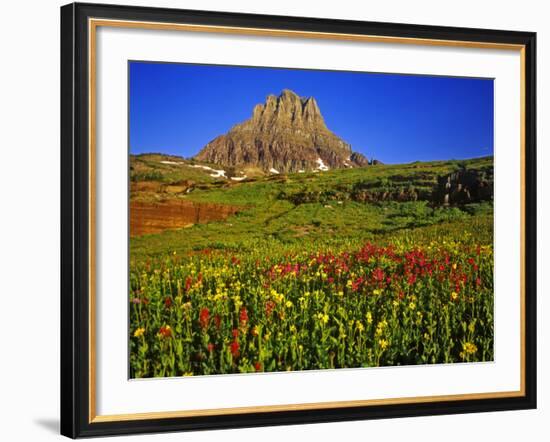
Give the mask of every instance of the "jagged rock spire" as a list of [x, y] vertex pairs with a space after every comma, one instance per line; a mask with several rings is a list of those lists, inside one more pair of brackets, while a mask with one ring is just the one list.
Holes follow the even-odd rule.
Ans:
[[197, 160], [210, 162], [226, 166], [256, 166], [266, 171], [293, 172], [363, 166], [369, 164], [363, 155], [352, 152], [351, 147], [327, 128], [317, 103], [314, 97], [301, 97], [289, 89], [285, 89], [278, 96], [269, 95], [264, 103], [255, 105], [250, 119], [236, 125], [225, 135], [219, 136], [204, 147], [196, 157]]

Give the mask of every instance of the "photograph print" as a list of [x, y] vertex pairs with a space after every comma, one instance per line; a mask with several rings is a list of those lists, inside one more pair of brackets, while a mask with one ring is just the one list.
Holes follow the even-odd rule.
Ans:
[[173, 377], [308, 370], [490, 362], [494, 360], [493, 215], [494, 79], [399, 74], [129, 61], [129, 73], [129, 378]]

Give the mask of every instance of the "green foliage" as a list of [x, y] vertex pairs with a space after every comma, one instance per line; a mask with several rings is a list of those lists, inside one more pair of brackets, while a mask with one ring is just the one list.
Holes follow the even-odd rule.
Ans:
[[139, 172], [131, 174], [131, 181], [135, 182], [142, 181], [157, 181], [161, 182], [164, 181], [164, 174], [161, 172], [157, 170], [150, 170], [143, 172]]
[[437, 207], [425, 199], [364, 201], [354, 197], [364, 191], [379, 195], [390, 192], [424, 195], [437, 181], [437, 177], [465, 167], [481, 169], [491, 167], [493, 158], [400, 165], [383, 165], [357, 169], [263, 177], [241, 182], [215, 181], [198, 168], [178, 165], [159, 165], [159, 156], [134, 159], [146, 163], [143, 169], [134, 162], [136, 175], [160, 169], [164, 182], [176, 182], [197, 174], [198, 187], [183, 199], [199, 202], [238, 205], [246, 209], [224, 220], [130, 239], [130, 364], [132, 377], [170, 376], [393, 365], [493, 360], [493, 202], [470, 204], [459, 207]]
[[[285, 245], [275, 240], [268, 245], [252, 242], [244, 249], [205, 250], [180, 257], [177, 253], [133, 264], [130, 278], [130, 322], [131, 377], [172, 376], [397, 365], [493, 360], [493, 262], [491, 245], [477, 245], [471, 231], [457, 231], [461, 237], [460, 242], [432, 235], [430, 242], [412, 232], [404, 238], [394, 237], [384, 247], [368, 243], [354, 249], [351, 244], [309, 246]], [[448, 226], [445, 238], [453, 228]]]

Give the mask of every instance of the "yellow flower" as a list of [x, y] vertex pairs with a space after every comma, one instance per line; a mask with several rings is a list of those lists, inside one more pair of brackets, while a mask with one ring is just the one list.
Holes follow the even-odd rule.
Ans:
[[376, 336], [379, 336], [383, 334], [384, 330], [387, 326], [387, 321], [385, 320], [382, 321], [377, 324], [377, 325], [375, 333]]
[[346, 284], [347, 289], [348, 288], [352, 288], [353, 284], [353, 281], [352, 280], [348, 280]]
[[368, 324], [372, 324], [373, 321], [372, 314], [369, 310], [366, 315], [367, 322]]
[[376, 295], [378, 295], [382, 292], [378, 289], [374, 289], [376, 290], [373, 290], [373, 294]]
[[183, 376], [188, 376], [186, 377], [190, 376], [193, 376], [193, 372], [185, 372], [184, 371]]
[[143, 336], [144, 332], [145, 332], [145, 328], [141, 327], [136, 329], [133, 335], [135, 336], [133, 337], [139, 337]]
[[458, 293], [453, 291], [451, 294], [451, 298], [454, 302], [455, 301], [458, 299]]
[[453, 270], [456, 270], [457, 266], [457, 265], [455, 262], [452, 266]]
[[414, 310], [415, 310], [416, 306], [417, 305], [413, 302], [412, 301], [409, 305], [409, 309]]
[[358, 320], [357, 319], [356, 324], [357, 330], [361, 333], [364, 329], [364, 327], [362, 323]]
[[341, 297], [344, 295], [344, 292], [342, 291], [340, 291], [336, 294]]
[[474, 344], [470, 342], [465, 342], [463, 345], [463, 350], [465, 354], [473, 354], [477, 352], [477, 346]]
[[400, 303], [396, 300], [395, 299], [392, 303], [394, 307], [397, 307], [399, 304]]
[[287, 308], [291, 308], [293, 307], [293, 303], [289, 300], [285, 302], [287, 303], [285, 304]]
[[318, 312], [317, 317], [320, 321], [322, 324], [326, 324], [328, 322], [329, 318], [328, 314], [324, 313], [319, 313]]
[[389, 344], [387, 340], [383, 339], [380, 339], [378, 342], [381, 349], [384, 350], [388, 347]]
[[297, 329], [295, 325], [291, 325], [290, 328], [290, 332], [292, 333], [296, 333]]

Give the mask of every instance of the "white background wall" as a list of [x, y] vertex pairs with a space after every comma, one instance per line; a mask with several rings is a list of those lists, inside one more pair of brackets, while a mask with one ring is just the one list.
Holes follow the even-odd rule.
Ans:
[[[59, 380], [59, 27], [59, 8], [64, 2], [56, 0], [5, 2], [2, 6], [0, 84], [0, 388], [0, 439], [8, 441], [24, 440], [37, 441], [58, 439]], [[547, 81], [549, 77], [550, 17], [546, 1], [464, 0], [449, 2], [438, 0], [386, 0], [382, 2], [280, 0], [268, 2], [245, 0], [132, 1], [121, 0], [124, 4], [380, 21], [534, 31], [538, 32], [538, 113], [539, 227], [550, 219], [549, 206], [542, 201], [550, 182], [549, 173], [544, 173], [549, 154], [544, 147], [550, 141], [546, 127], [550, 97]], [[326, 424], [129, 437], [124, 440], [242, 441], [247, 440], [333, 440], [338, 439], [431, 441], [498, 440], [547, 440], [550, 436], [550, 383], [545, 372], [548, 368], [550, 326], [541, 319], [550, 304], [545, 298], [544, 263], [549, 254], [550, 242], [541, 227], [538, 244], [539, 260], [539, 406], [539, 410]]]

